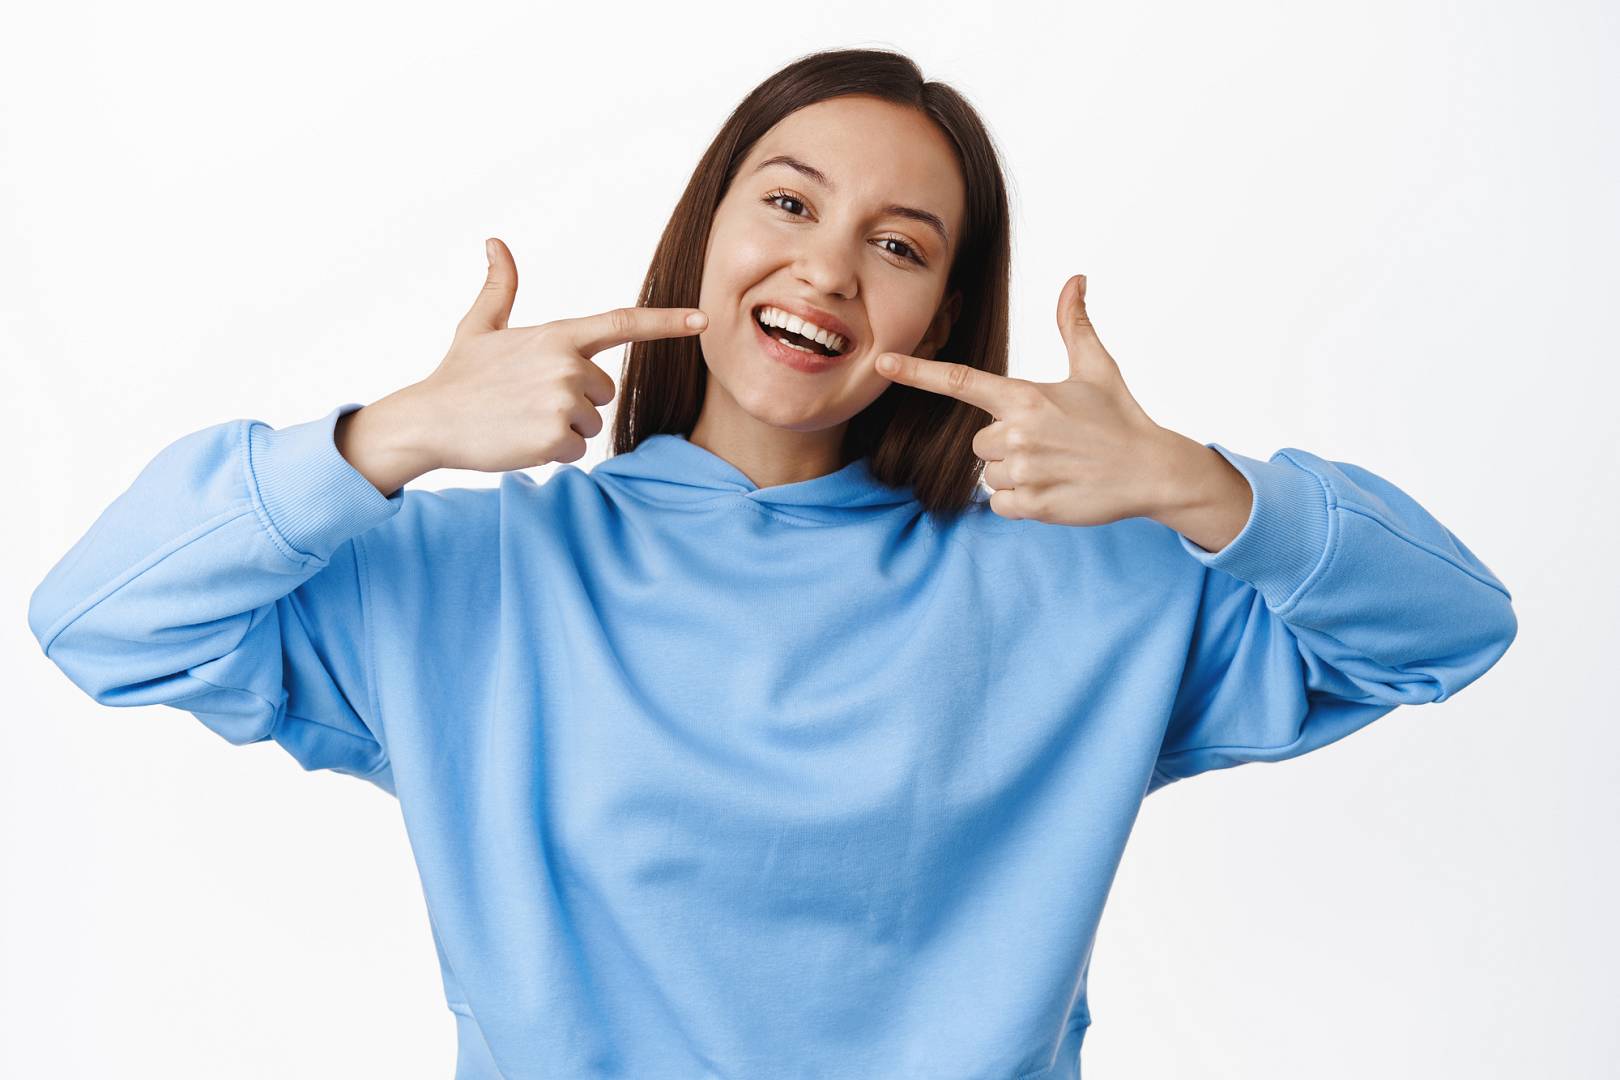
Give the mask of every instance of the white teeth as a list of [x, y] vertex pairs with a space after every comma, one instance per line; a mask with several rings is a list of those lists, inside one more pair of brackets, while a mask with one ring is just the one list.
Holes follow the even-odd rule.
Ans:
[[758, 318], [761, 323], [770, 326], [781, 327], [816, 341], [834, 351], [840, 353], [844, 350], [846, 343], [842, 337], [779, 309], [770, 306], [766, 306], [760, 310]]

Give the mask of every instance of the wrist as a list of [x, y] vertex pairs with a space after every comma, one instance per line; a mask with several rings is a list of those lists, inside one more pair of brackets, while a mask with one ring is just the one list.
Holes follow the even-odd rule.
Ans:
[[444, 467], [443, 451], [437, 440], [443, 428], [428, 405], [428, 395], [419, 382], [397, 390], [375, 403], [380, 421], [385, 421], [391, 449], [402, 460], [421, 470], [417, 475]]
[[430, 440], [430, 429], [424, 412], [408, 387], [340, 417], [334, 430], [334, 440], [339, 453], [387, 497], [411, 480], [440, 467], [439, 458]]
[[1248, 480], [1216, 450], [1168, 429], [1162, 445], [1162, 482], [1157, 510], [1147, 515], [1211, 551], [1219, 550], [1242, 530], [1251, 513], [1253, 492]]
[[1209, 463], [1203, 456], [1215, 452], [1180, 433], [1161, 427], [1158, 438], [1153, 442], [1152, 458], [1155, 480], [1150, 510], [1144, 515], [1159, 520], [1193, 509], [1206, 500], [1209, 481], [1208, 469]]

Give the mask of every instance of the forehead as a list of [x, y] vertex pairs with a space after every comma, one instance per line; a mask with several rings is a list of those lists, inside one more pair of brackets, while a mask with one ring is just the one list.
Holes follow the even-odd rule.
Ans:
[[[851, 95], [817, 102], [790, 113], [764, 134], [746, 156], [738, 175], [747, 178], [759, 162], [779, 154], [790, 154], [825, 173], [841, 198], [874, 205], [897, 202], [932, 211], [946, 220], [953, 237], [958, 234], [965, 203], [965, 189], [953, 146], [934, 121], [916, 109], [863, 95]], [[771, 176], [778, 171], [791, 175], [792, 170], [772, 167]]]

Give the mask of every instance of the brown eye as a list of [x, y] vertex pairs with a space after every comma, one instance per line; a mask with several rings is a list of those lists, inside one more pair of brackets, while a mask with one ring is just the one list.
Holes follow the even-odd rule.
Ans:
[[[910, 243], [899, 238], [889, 237], [878, 239], [877, 244], [894, 244], [903, 250], [897, 251], [884, 249], [886, 253], [910, 262], [920, 267], [925, 267], [928, 263]], [[780, 204], [785, 201], [805, 209], [805, 203], [796, 196], [786, 191], [774, 191], [765, 196], [761, 201], [796, 217], [806, 216]]]
[[924, 261], [916, 251], [906, 242], [897, 238], [883, 238], [878, 242], [896, 244], [904, 249], [904, 253], [891, 252], [923, 266]]
[[766, 196], [762, 201], [768, 204], [777, 205], [777, 209], [781, 209], [795, 216], [804, 216], [777, 204], [781, 200], [785, 200], [803, 207], [804, 204], [797, 198], [789, 194], [779, 192]]

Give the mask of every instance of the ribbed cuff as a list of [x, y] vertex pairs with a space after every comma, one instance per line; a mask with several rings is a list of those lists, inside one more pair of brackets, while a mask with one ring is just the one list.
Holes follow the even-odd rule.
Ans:
[[1324, 556], [1330, 532], [1330, 506], [1325, 485], [1313, 474], [1274, 455], [1272, 461], [1263, 461], [1230, 451], [1216, 442], [1203, 444], [1218, 452], [1248, 479], [1253, 495], [1250, 515], [1242, 530], [1224, 548], [1212, 553], [1180, 535], [1183, 548], [1206, 566], [1223, 571], [1256, 586], [1272, 608], [1282, 607], [1311, 574]]
[[396, 514], [403, 506], [404, 486], [387, 498], [339, 453], [335, 444], [335, 424], [341, 416], [364, 407], [357, 402], [338, 406], [323, 418], [278, 429], [257, 421], [249, 422], [249, 471], [268, 519], [287, 545], [300, 553], [324, 560], [342, 543]]

